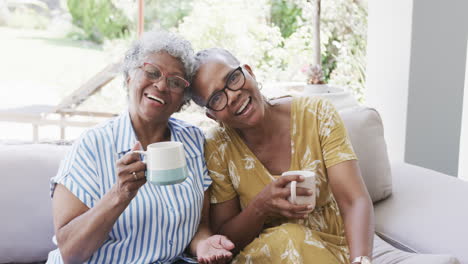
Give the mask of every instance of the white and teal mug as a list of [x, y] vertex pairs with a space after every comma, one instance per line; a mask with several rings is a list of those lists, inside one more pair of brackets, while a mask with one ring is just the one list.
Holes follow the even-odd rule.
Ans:
[[158, 185], [169, 185], [183, 182], [188, 177], [188, 172], [184, 152], [183, 143], [175, 141], [166, 141], [160, 142], [149, 144], [146, 151], [133, 151], [146, 156], [145, 161], [147, 165], [146, 176], [148, 182]]

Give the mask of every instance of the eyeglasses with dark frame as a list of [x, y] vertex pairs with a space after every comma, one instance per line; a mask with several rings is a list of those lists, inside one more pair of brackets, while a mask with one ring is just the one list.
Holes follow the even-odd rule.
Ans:
[[216, 111], [220, 111], [224, 110], [227, 105], [228, 101], [228, 95], [225, 89], [228, 89], [232, 91], [236, 91], [242, 89], [245, 83], [245, 74], [243, 73], [242, 66], [239, 66], [233, 71], [228, 75], [224, 88], [213, 93], [209, 98], [205, 107], [211, 110]]
[[184, 91], [190, 84], [188, 81], [181, 77], [180, 76], [168, 74], [163, 71], [157, 66], [153, 64], [145, 62], [140, 68], [145, 72], [145, 77], [149, 79], [150, 81], [154, 82], [158, 82], [161, 78], [165, 77], [166, 79], [166, 84], [169, 89], [174, 92], [179, 93], [183, 93]]

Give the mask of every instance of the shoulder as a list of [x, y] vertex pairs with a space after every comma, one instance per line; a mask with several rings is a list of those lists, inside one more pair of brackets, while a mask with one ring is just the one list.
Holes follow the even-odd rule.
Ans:
[[227, 126], [223, 125], [217, 125], [217, 126], [210, 128], [206, 133], [206, 140], [207, 144], [216, 144], [222, 141], [226, 141], [230, 137], [228, 132], [229, 128]]
[[294, 99], [296, 97], [289, 96], [291, 95], [288, 95], [284, 96], [271, 98], [269, 99], [269, 103], [272, 105], [290, 105]]
[[294, 97], [293, 102], [298, 105], [306, 107], [313, 107], [315, 108], [320, 107], [320, 106], [329, 102], [329, 100], [320, 96], [303, 96], [299, 97]]
[[174, 118], [169, 118], [169, 125], [172, 131], [176, 135], [173, 135], [175, 140], [179, 141], [190, 147], [193, 153], [192, 154], [197, 156], [203, 153], [203, 149], [205, 138], [203, 133], [200, 128], [187, 122]]
[[[87, 158], [95, 160], [105, 155], [103, 154], [109, 151], [99, 151], [99, 149], [108, 148], [114, 145], [113, 143], [114, 139], [114, 131], [119, 129], [122, 124], [126, 120], [124, 115], [120, 115], [113, 118], [107, 120], [93, 127], [89, 128], [82, 133], [75, 141], [71, 150], [70, 151], [69, 156], [73, 156], [78, 154], [82, 156], [86, 156]], [[131, 126], [131, 123], [127, 124]]]
[[306, 111], [314, 114], [319, 113], [325, 110], [328, 111], [334, 108], [333, 104], [327, 99], [319, 96], [304, 96], [302, 97], [294, 97], [292, 102], [293, 108], [296, 108], [296, 111]]
[[76, 141], [75, 144], [88, 146], [91, 145], [97, 145], [95, 144], [113, 140], [111, 139], [113, 129], [117, 126], [120, 116], [118, 116], [103, 122], [99, 124], [84, 131]]
[[197, 136], [195, 137], [202, 136], [203, 138], [203, 133], [200, 128], [194, 125], [182, 120], [175, 118], [171, 117], [169, 120], [169, 124], [174, 131], [175, 132], [184, 136]]
[[98, 150], [98, 145], [106, 145], [106, 141], [110, 138], [108, 134], [113, 119], [112, 119], [93, 127], [86, 129], [74, 142], [71, 148], [63, 159], [61, 167], [58, 174], [63, 176], [69, 173], [72, 168], [77, 167], [85, 167], [91, 164], [95, 164], [102, 156]]
[[218, 125], [214, 127], [213, 127], [206, 132], [205, 152], [211, 153], [216, 152], [221, 152], [225, 153], [226, 150], [229, 149], [232, 141], [232, 134], [228, 132], [231, 130], [228, 126], [222, 125]]

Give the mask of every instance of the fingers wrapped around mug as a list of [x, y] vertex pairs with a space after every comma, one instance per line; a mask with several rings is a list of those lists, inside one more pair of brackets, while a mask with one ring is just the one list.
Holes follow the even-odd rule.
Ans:
[[146, 183], [145, 170], [146, 172], [146, 164], [140, 160], [139, 154], [129, 152], [117, 161], [116, 167], [117, 173], [117, 181], [114, 187], [115, 187], [120, 196], [124, 197], [125, 200], [132, 199], [137, 195], [138, 189]]
[[299, 182], [303, 182], [304, 180], [304, 176], [300, 175], [289, 175], [285, 176], [282, 176], [275, 180], [274, 183], [276, 187], [282, 188], [286, 187], [286, 185], [293, 181]]
[[[254, 203], [253, 204], [258, 212], [267, 216], [279, 216], [298, 219], [305, 218], [307, 214], [305, 213], [311, 210], [310, 206], [306, 204], [297, 204], [291, 203], [288, 199], [291, 195], [291, 188], [288, 184], [294, 181], [300, 182], [304, 181], [301, 175], [291, 175], [289, 176], [283, 176], [268, 185], [257, 195]], [[301, 195], [304, 190], [300, 190]]]
[[[145, 179], [146, 164], [138, 159], [134, 159], [130, 157], [126, 157], [127, 155], [131, 156], [139, 154], [131, 153], [133, 154], [128, 154], [126, 155], [120, 160], [117, 163], [118, 178], [121, 180], [136, 181], [142, 180]], [[132, 162], [130, 163], [127, 162]]]
[[308, 214], [313, 209], [311, 205], [304, 204], [302, 205], [293, 204], [286, 199], [277, 200], [277, 201], [275, 205], [277, 209], [279, 214], [284, 217], [294, 219], [301, 219], [306, 218]]
[[[315, 206], [315, 195], [314, 190], [308, 188], [300, 187], [296, 187], [296, 199], [293, 203], [297, 205], [306, 205], [308, 206], [306, 210], [302, 211], [298, 212], [306, 214], [310, 213], [314, 210]], [[287, 199], [291, 202], [291, 196]]]

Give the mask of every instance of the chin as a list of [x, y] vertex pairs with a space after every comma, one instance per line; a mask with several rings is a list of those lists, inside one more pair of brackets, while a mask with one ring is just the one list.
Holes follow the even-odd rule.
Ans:
[[261, 114], [257, 112], [255, 113], [254, 113], [247, 119], [241, 121], [239, 125], [243, 128], [249, 128], [254, 127], [260, 124], [260, 123], [262, 119], [262, 115], [259, 115]]
[[152, 121], [150, 120], [160, 119], [163, 115], [164, 114], [159, 111], [156, 111], [156, 109], [142, 109], [140, 112], [142, 116], [145, 120]]

